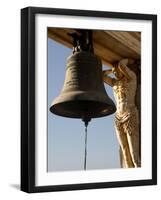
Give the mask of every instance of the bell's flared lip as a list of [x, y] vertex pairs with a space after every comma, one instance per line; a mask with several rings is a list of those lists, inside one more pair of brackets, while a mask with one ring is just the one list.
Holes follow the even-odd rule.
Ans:
[[[81, 119], [85, 117], [86, 118], [96, 118], [105, 117], [109, 115], [113, 114], [116, 112], [116, 108], [114, 103], [110, 104], [99, 102], [94, 102], [93, 100], [92, 104], [96, 106], [92, 108], [94, 109], [92, 111], [91, 107], [89, 112], [88, 107], [86, 111], [80, 111], [79, 109], [75, 109], [74, 107], [78, 107], [74, 105], [76, 105], [82, 103], [88, 103], [88, 101], [80, 101], [82, 102], [75, 101], [72, 101], [68, 102], [62, 102], [54, 104], [49, 108], [50, 112], [56, 115], [69, 118], [77, 118]], [[100, 107], [100, 111], [99, 108], [97, 111], [97, 106]], [[89, 104], [91, 103], [89, 100]], [[73, 107], [73, 110], [72, 108]]]

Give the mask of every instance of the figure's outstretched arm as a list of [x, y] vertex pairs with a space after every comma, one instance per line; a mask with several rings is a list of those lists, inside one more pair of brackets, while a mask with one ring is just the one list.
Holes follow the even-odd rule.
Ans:
[[112, 69], [108, 69], [110, 70], [104, 70], [103, 73], [103, 80], [104, 82], [112, 87], [113, 87], [115, 80], [115, 79], [108, 76], [108, 75], [112, 73]]

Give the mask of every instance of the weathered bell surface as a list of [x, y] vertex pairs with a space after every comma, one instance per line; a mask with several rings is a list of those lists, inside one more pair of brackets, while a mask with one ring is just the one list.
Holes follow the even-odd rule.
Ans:
[[81, 52], [76, 52], [67, 59], [66, 75], [64, 85], [62, 90], [60, 94], [52, 103], [50, 110], [54, 114], [66, 117], [88, 119], [106, 116], [111, 114], [115, 112], [116, 110], [115, 106], [112, 100], [110, 99], [105, 90], [102, 78], [102, 64], [100, 59], [94, 54], [90, 52], [86, 51], [79, 51]]

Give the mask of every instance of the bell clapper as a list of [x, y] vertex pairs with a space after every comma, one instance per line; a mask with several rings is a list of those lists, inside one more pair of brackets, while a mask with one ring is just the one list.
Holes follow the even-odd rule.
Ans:
[[86, 170], [87, 166], [87, 130], [88, 124], [91, 119], [87, 118], [89, 119], [86, 118], [83, 118], [82, 121], [84, 121], [85, 127], [85, 145], [84, 158], [84, 170]]

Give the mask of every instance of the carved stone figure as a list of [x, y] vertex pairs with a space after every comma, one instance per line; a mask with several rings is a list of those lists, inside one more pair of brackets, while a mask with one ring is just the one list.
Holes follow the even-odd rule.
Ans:
[[[115, 124], [116, 134], [122, 151], [123, 161], [126, 168], [139, 167], [140, 167], [139, 144], [139, 115], [138, 110], [135, 104], [135, 98], [137, 86], [137, 78], [135, 73], [128, 67], [126, 66], [129, 64], [130, 60], [126, 59], [122, 59], [118, 64], [113, 66], [112, 69], [107, 70], [103, 71], [103, 78], [104, 82], [111, 86], [113, 89], [114, 95], [116, 100], [116, 104], [117, 110], [115, 114]], [[115, 77], [115, 79], [107, 75], [113, 73]]]

